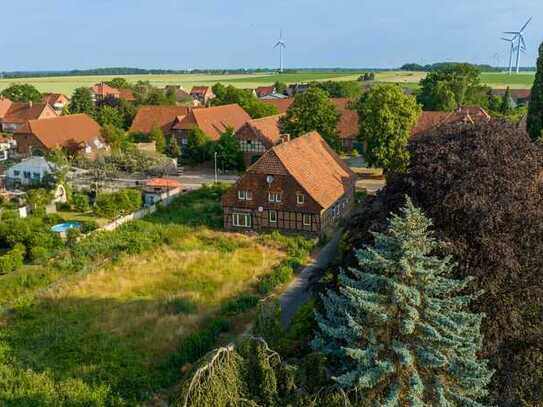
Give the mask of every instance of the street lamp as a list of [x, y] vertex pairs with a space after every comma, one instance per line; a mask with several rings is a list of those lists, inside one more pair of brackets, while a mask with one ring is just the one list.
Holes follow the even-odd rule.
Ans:
[[218, 182], [217, 167], [217, 153], [215, 150], [214, 155], [214, 174], [215, 184], [219, 183]]

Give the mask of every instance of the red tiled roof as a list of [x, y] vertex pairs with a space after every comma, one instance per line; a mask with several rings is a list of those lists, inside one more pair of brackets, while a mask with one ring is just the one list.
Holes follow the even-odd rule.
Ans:
[[144, 185], [148, 187], [159, 188], [169, 189], [173, 189], [177, 188], [181, 186], [181, 183], [176, 180], [163, 178], [156, 178], [145, 181]]
[[[531, 94], [531, 89], [510, 89], [511, 98], [512, 97], [516, 99], [519, 98], [525, 99], [530, 98]], [[506, 91], [506, 89], [494, 89], [492, 92], [493, 95], [498, 96], [504, 96]]]
[[115, 97], [119, 97], [121, 92], [117, 89], [112, 87], [104, 83], [98, 83], [91, 87], [91, 91], [96, 95], [103, 97], [111, 96]]
[[135, 101], [136, 99], [131, 89], [119, 89], [119, 97], [127, 101]]
[[9, 99], [8, 98], [0, 97], [0, 119], [3, 118], [11, 106], [13, 102]]
[[23, 123], [29, 120], [35, 120], [39, 119], [48, 108], [52, 114], [57, 115], [53, 108], [45, 103], [35, 103], [13, 102], [5, 114], [3, 118], [3, 122], [16, 123]]
[[148, 133], [155, 127], [159, 127], [165, 134], [169, 134], [178, 116], [184, 116], [188, 114], [189, 108], [182, 106], [141, 106], [138, 110], [129, 131], [134, 132]]
[[340, 114], [339, 120], [337, 126], [340, 138], [356, 138], [359, 132], [359, 119], [358, 114], [356, 111], [349, 109], [349, 105], [350, 101], [348, 98], [331, 98], [331, 101], [335, 104], [337, 112]]
[[66, 103], [69, 99], [64, 95], [60, 93], [44, 93], [42, 99], [43, 103], [46, 103], [52, 106], [53, 106], [57, 103]]
[[351, 188], [356, 176], [334, 151], [328, 145], [317, 132], [310, 132], [291, 141], [280, 144], [267, 151], [260, 159], [246, 171], [263, 174], [276, 174], [281, 175], [290, 174], [315, 201], [325, 209], [330, 206]]
[[202, 96], [206, 94], [210, 89], [208, 86], [195, 86], [191, 89], [190, 93], [191, 95], [193, 94], [202, 95]]
[[491, 116], [487, 113], [485, 109], [479, 106], [464, 106], [458, 109], [459, 114], [460, 113], [468, 114], [470, 115], [472, 119], [476, 120], [481, 119], [486, 120], [490, 120]]
[[422, 111], [417, 123], [411, 132], [413, 136], [428, 132], [428, 131], [440, 126], [447, 124], [457, 123], [470, 121], [473, 122], [471, 115], [466, 112], [460, 112], [424, 111]]
[[277, 144], [281, 141], [281, 132], [279, 128], [279, 120], [282, 115], [276, 115], [258, 119], [254, 119], [247, 122], [242, 128], [246, 126], [249, 128], [256, 137], [260, 137], [265, 143], [267, 145], [271, 147]]
[[295, 98], [286, 98], [284, 99], [261, 100], [264, 103], [275, 106], [278, 110], [279, 113], [286, 113], [288, 109], [293, 102]]
[[65, 147], [69, 148], [80, 144], [90, 142], [98, 138], [101, 140], [101, 129], [97, 122], [86, 114], [76, 114], [37, 120], [30, 120], [18, 129], [16, 130], [15, 135], [22, 134], [32, 134], [39, 139], [42, 144], [49, 149], [60, 147]]
[[260, 86], [262, 87], [257, 87], [255, 90], [257, 97], [261, 97], [266, 96], [273, 93], [275, 89], [273, 86]]
[[213, 107], [192, 109], [185, 117], [178, 119], [177, 123], [173, 126], [173, 129], [186, 129], [199, 128], [213, 140], [218, 140], [220, 136], [227, 128], [232, 128], [235, 132], [248, 121], [252, 119], [238, 104], [231, 104], [229, 105], [215, 106]]

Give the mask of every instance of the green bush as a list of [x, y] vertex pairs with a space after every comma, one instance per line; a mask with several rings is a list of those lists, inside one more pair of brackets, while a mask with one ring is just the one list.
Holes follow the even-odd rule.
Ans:
[[259, 297], [249, 294], [242, 294], [242, 295], [223, 304], [221, 308], [221, 312], [223, 315], [230, 316], [242, 313], [252, 308], [256, 307], [259, 301]]
[[31, 248], [30, 253], [30, 258], [34, 263], [39, 264], [43, 264], [50, 256], [50, 254], [48, 250], [44, 247], [40, 246], [36, 246]]
[[120, 191], [111, 193], [102, 193], [98, 195], [95, 204], [95, 211], [98, 216], [110, 218], [114, 218], [128, 214], [137, 210], [142, 207], [142, 197], [140, 191], [132, 189], [125, 189]]
[[98, 225], [96, 221], [92, 220], [88, 220], [84, 221], [79, 221], [79, 222], [81, 226], [81, 232], [83, 233], [87, 233], [96, 230], [98, 227]]
[[272, 291], [277, 287], [290, 281], [293, 275], [294, 271], [292, 267], [288, 263], [290, 262], [285, 262], [280, 265], [274, 269], [270, 275], [266, 276], [259, 282], [258, 289], [259, 293], [264, 295], [268, 294]]
[[89, 199], [88, 195], [83, 193], [74, 193], [72, 196], [71, 204], [74, 209], [81, 212], [86, 212], [90, 210]]
[[23, 265], [24, 258], [25, 252], [25, 246], [19, 243], [17, 243], [9, 252], [0, 257], [0, 274], [6, 274], [15, 271]]

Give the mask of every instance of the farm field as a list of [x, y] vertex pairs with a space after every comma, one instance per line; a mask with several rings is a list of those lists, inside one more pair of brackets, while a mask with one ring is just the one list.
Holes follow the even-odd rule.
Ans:
[[[288, 83], [333, 80], [337, 81], [356, 80], [360, 74], [346, 73], [320, 72], [304, 72], [298, 73], [275, 74], [271, 73], [219, 75], [193, 74], [163, 75], [129, 75], [123, 76], [131, 82], [136, 82], [140, 80], [149, 80], [154, 86], [162, 87], [169, 85], [180, 85], [188, 90], [194, 85], [205, 85], [210, 86], [218, 82], [228, 85], [230, 84], [239, 88], [253, 88], [272, 84], [278, 80]], [[7, 79], [0, 80], [0, 90], [15, 82], [28, 83], [32, 84], [41, 92], [59, 92], [70, 96], [76, 87], [89, 87], [98, 82], [110, 80], [117, 76], [67, 76], [61, 77]], [[534, 77], [534, 73], [522, 73], [518, 75], [510, 75], [503, 73], [481, 73], [482, 82], [494, 88], [504, 88], [508, 86], [519, 89], [531, 87]], [[421, 72], [395, 71], [376, 72], [376, 82], [394, 82], [410, 88], [417, 88], [418, 83], [426, 74]]]
[[[485, 84], [493, 88], [505, 88], [507, 87], [519, 89], [531, 88], [535, 74], [531, 72], [520, 73], [519, 75], [510, 75], [503, 73], [485, 72], [481, 74], [481, 81]], [[425, 77], [425, 73], [421, 72], [393, 71], [389, 71], [385, 72], [376, 73], [376, 81], [381, 82], [392, 82], [416, 88], [419, 81]]]
[[[294, 82], [302, 82], [332, 80], [354, 80], [358, 78], [359, 74], [344, 73], [308, 72], [307, 73], [285, 74], [242, 74], [223, 75], [189, 74], [167, 75], [131, 75], [121, 76], [134, 83], [140, 80], [149, 80], [154, 86], [163, 87], [167, 85], [180, 85], [188, 90], [195, 85], [211, 85], [220, 82], [226, 85], [231, 84], [240, 88], [252, 88], [266, 85], [270, 85], [279, 80], [289, 83]], [[98, 82], [110, 80], [117, 76], [67, 76], [65, 77], [25, 78], [15, 79], [0, 79], [0, 90], [15, 82], [32, 84], [41, 92], [58, 92], [70, 95], [76, 87], [89, 87]]]
[[[0, 318], [0, 405], [16, 405], [21, 399], [32, 405], [50, 406], [63, 405], [136, 405], [158, 390], [170, 387], [180, 379], [183, 366], [193, 361], [215, 345], [220, 336], [225, 340], [243, 330], [261, 294], [258, 283], [288, 261], [302, 261], [313, 245], [312, 241], [301, 238], [272, 235], [248, 236], [220, 231], [222, 213], [219, 202], [221, 190], [211, 189], [188, 193], [169, 207], [141, 220], [99, 237], [97, 242], [82, 241], [82, 246], [74, 248], [74, 252], [100, 252], [100, 244], [106, 245], [116, 241], [123, 243], [125, 250], [114, 250], [113, 259], [85, 272], [62, 273], [52, 270], [48, 286], [37, 290], [22, 286], [21, 293], [25, 300], [5, 304], [7, 312]], [[0, 294], [4, 284], [13, 284], [13, 278], [6, 280], [0, 277]], [[152, 238], [157, 232], [161, 238]]]

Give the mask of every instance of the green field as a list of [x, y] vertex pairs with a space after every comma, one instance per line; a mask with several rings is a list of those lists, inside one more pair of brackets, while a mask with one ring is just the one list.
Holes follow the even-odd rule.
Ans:
[[[312, 73], [284, 74], [235, 74], [223, 75], [189, 74], [165, 75], [131, 75], [121, 76], [132, 82], [136, 82], [140, 80], [149, 80], [154, 86], [163, 87], [167, 85], [180, 85], [188, 90], [194, 85], [206, 85], [210, 86], [218, 82], [225, 84], [231, 84], [240, 88], [253, 88], [272, 84], [278, 80], [289, 83], [331, 80], [355, 80], [360, 75], [347, 73]], [[110, 80], [117, 76], [66, 76], [64, 77], [26, 78], [14, 79], [6, 79], [0, 80], [0, 90], [15, 82], [32, 84], [41, 92], [59, 92], [70, 96], [76, 87], [89, 87], [98, 82]]]
[[[194, 85], [211, 85], [220, 82], [226, 85], [230, 84], [240, 88], [253, 88], [272, 84], [278, 80], [288, 83], [318, 81], [333, 80], [337, 81], [356, 80], [360, 74], [346, 73], [320, 72], [304, 72], [298, 73], [275, 74], [271, 73], [214, 75], [210, 74], [146, 75], [124, 75], [131, 83], [140, 80], [148, 80], [154, 85], [160, 87], [167, 85], [180, 85], [188, 90]], [[26, 78], [16, 79], [6, 79], [0, 80], [0, 90], [15, 82], [28, 83], [33, 84], [40, 92], [59, 92], [70, 96], [75, 88], [84, 86], [88, 87], [99, 82], [109, 80], [117, 76], [67, 76], [63, 77]], [[503, 73], [482, 73], [481, 78], [484, 83], [494, 88], [504, 88], [508, 86], [519, 89], [531, 87], [534, 77], [534, 73], [522, 73], [518, 75], [510, 75]], [[376, 82], [395, 82], [411, 88], [416, 88], [419, 81], [426, 75], [421, 72], [395, 71], [385, 71], [376, 74]]]

